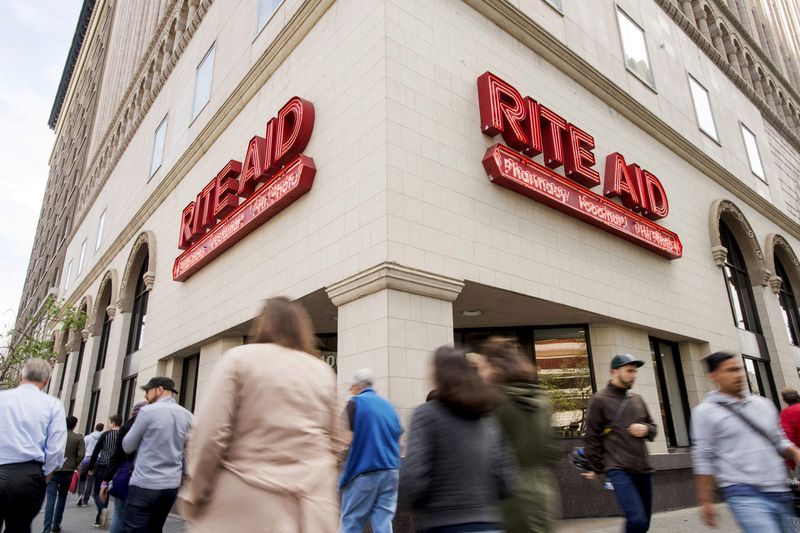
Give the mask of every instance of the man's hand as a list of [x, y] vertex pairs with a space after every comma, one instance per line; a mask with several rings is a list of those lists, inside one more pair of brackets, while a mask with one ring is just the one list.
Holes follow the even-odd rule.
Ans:
[[627, 431], [631, 435], [638, 438], [643, 438], [647, 436], [649, 432], [649, 429], [647, 425], [639, 423], [634, 423], [629, 426]]
[[105, 502], [107, 501], [108, 495], [108, 488], [101, 488], [99, 492], [99, 497], [100, 501]]
[[797, 465], [800, 465], [800, 450], [796, 447], [790, 447], [787, 451], [784, 458], [793, 460]]
[[592, 481], [597, 479], [597, 474], [594, 472], [583, 472], [585, 473], [581, 473], [581, 476], [588, 480]]
[[700, 511], [701, 518], [704, 524], [709, 527], [713, 528], [717, 528], [717, 513], [715, 508], [712, 503], [708, 502], [701, 506]]

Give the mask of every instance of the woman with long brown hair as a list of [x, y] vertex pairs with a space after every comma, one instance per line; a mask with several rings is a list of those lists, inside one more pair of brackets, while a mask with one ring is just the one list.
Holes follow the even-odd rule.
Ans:
[[536, 385], [536, 371], [531, 362], [522, 355], [515, 340], [506, 338], [492, 337], [485, 342], [472, 360], [477, 364], [478, 372], [485, 382], [493, 386], [501, 395], [501, 400], [495, 412], [500, 423], [509, 439], [520, 468], [519, 482], [509, 497], [505, 498], [502, 504], [503, 517], [507, 533], [546, 533], [554, 529], [554, 517], [557, 505], [557, 493], [554, 472], [558, 449], [551, 427], [552, 407], [545, 390]]
[[498, 504], [509, 493], [515, 476], [515, 467], [511, 453], [504, 440], [501, 429], [491, 414], [496, 404], [496, 397], [482, 381], [465, 357], [465, 352], [451, 347], [441, 347], [434, 352], [432, 377], [437, 391], [436, 398], [416, 408], [411, 416], [406, 457], [401, 467], [400, 482], [400, 495], [413, 509], [416, 530], [432, 533], [447, 532], [493, 532], [503, 530]]
[[282, 298], [268, 299], [252, 330], [255, 343], [233, 348], [225, 353], [214, 371], [214, 377], [195, 416], [188, 451], [188, 481], [180, 495], [183, 512], [189, 522], [189, 531], [205, 532], [236, 531], [310, 532], [334, 533], [338, 525], [337, 464], [343, 450], [343, 422], [337, 398], [335, 373], [316, 355], [316, 341], [309, 316], [301, 305]]

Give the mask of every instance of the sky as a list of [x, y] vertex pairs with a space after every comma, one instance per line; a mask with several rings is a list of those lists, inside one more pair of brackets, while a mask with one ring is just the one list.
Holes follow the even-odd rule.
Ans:
[[49, 170], [49, 160], [55, 137], [47, 123], [81, 8], [82, 0], [0, 0], [0, 110], [0, 236], [0, 334], [13, 326], [18, 308]]

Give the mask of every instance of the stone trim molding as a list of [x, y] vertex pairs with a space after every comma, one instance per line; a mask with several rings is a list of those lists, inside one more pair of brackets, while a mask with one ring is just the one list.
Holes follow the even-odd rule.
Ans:
[[[749, 248], [745, 248], [748, 243], [737, 241], [744, 255], [745, 260], [748, 265], [748, 271], [752, 282], [766, 287], [773, 273], [767, 269], [763, 253], [753, 230], [743, 213], [733, 202], [725, 199], [717, 199], [712, 203], [709, 215], [709, 231], [711, 243], [711, 250], [716, 265], [720, 268], [724, 267], [728, 251], [721, 243], [720, 234], [720, 221], [723, 216], [736, 224], [730, 230], [739, 238], [746, 236], [749, 241]], [[726, 250], [723, 258], [721, 250]]]
[[782, 285], [782, 278], [774, 274], [769, 278], [769, 285], [772, 290], [773, 294], [778, 294], [780, 292]]
[[133, 300], [133, 296], [132, 292], [135, 288], [137, 280], [131, 278], [137, 274], [133, 269], [142, 248], [146, 247], [148, 255], [148, 271], [144, 273], [145, 283], [149, 291], [152, 289], [155, 278], [153, 269], [156, 262], [156, 242], [155, 233], [149, 230], [145, 230], [139, 234], [133, 245], [126, 264], [119, 292], [119, 298], [116, 304], [122, 312], [130, 312]]
[[110, 289], [111, 293], [109, 301], [113, 303], [117, 301], [118, 279], [116, 269], [108, 269], [100, 283], [91, 317], [87, 317], [87, 326], [94, 336], [98, 335], [102, 328], [101, 311], [101, 302], [107, 284], [111, 284]]
[[702, 173], [763, 214], [793, 237], [800, 239], [800, 224], [768, 201], [661, 119], [641, 103], [614, 83], [597, 69], [549, 33], [526, 14], [506, 0], [462, 0], [467, 4], [549, 62], [632, 123], [649, 132], [652, 137], [684, 159]]
[[457, 298], [464, 286], [464, 281], [401, 265], [395, 262], [384, 262], [331, 285], [325, 289], [333, 304], [338, 307], [373, 293], [386, 289], [390, 289], [452, 302]]
[[76, 352], [80, 349], [80, 345], [82, 338], [82, 333], [74, 329], [70, 329], [69, 333], [65, 347], [68, 352]]
[[[765, 262], [769, 271], [774, 273], [778, 272], [775, 266], [775, 257], [780, 253], [782, 261], [781, 262], [789, 279], [789, 284], [794, 292], [800, 287], [800, 261], [788, 241], [780, 234], [770, 233], [765, 240], [765, 247], [766, 253]], [[776, 295], [781, 289], [783, 282], [782, 278], [774, 274], [775, 282], [770, 278], [770, 284]], [[787, 263], [787, 258], [791, 263]]]

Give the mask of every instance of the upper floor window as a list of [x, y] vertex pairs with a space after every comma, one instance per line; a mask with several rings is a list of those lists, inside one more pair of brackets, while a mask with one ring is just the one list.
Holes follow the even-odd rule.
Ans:
[[256, 31], [257, 33], [261, 31], [283, 0], [258, 0], [257, 26]]
[[737, 327], [757, 333], [761, 333], [760, 325], [757, 314], [755, 302], [744, 257], [733, 235], [728, 227], [724, 222], [720, 221], [720, 237], [721, 243], [727, 250], [727, 255], [724, 267], [725, 278], [734, 320]]
[[144, 282], [144, 275], [148, 268], [149, 258], [146, 256], [138, 276], [137, 280], [131, 316], [131, 328], [129, 333], [128, 344], [126, 353], [130, 354], [140, 349], [142, 345], [147, 312], [148, 299], [149, 293]]
[[779, 258], [776, 255], [775, 260], [776, 273], [782, 280], [781, 287], [778, 296], [785, 326], [791, 343], [795, 345], [800, 345], [800, 315], [798, 312], [798, 306], [787, 274]]
[[195, 89], [192, 113], [193, 120], [206, 105], [210, 98], [215, 49], [213, 44], [198, 66], [196, 72]]
[[104, 313], [104, 319], [101, 332], [99, 348], [95, 371], [103, 370], [106, 360], [110, 335], [110, 329], [112, 320], [108, 313]]
[[617, 7], [617, 15], [626, 68], [651, 87], [655, 87], [654, 79], [643, 29], [638, 25], [624, 12]]
[[558, 11], [563, 13], [563, 9], [562, 0], [545, 0], [547, 3], [554, 7]]
[[165, 142], [165, 138], [168, 120], [166, 115], [155, 131], [154, 141], [149, 175], [151, 178], [160, 167], [162, 162]]
[[102, 241], [102, 237], [104, 229], [105, 220], [106, 214], [106, 210], [103, 210], [100, 216], [98, 223], [97, 238], [96, 236], [95, 251], [98, 250]]
[[691, 76], [689, 76], [689, 83], [694, 105], [695, 112], [700, 129], [715, 141], [719, 140], [711, 108], [708, 91], [698, 82]]
[[84, 239], [81, 244], [80, 255], [79, 257], [79, 261], [76, 274], [79, 275], [81, 274], [84, 262], [85, 257], [86, 243], [86, 239]]
[[766, 182], [765, 175], [757, 144], [756, 138], [752, 132], [747, 127], [742, 124], [741, 126], [741, 130], [751, 170], [757, 177]]
[[70, 282], [72, 267], [72, 260], [69, 260], [67, 267], [64, 285], [64, 290], [65, 294], [68, 291]]

